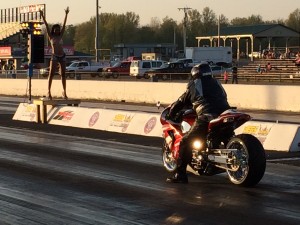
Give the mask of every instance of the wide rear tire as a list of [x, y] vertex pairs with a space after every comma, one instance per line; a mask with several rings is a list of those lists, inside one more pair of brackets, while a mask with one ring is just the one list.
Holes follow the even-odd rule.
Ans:
[[238, 149], [236, 156], [237, 159], [234, 165], [230, 168], [239, 167], [238, 171], [233, 171], [227, 170], [227, 173], [231, 182], [238, 185], [246, 187], [250, 187], [256, 185], [261, 180], [264, 175], [266, 166], [266, 160], [265, 151], [262, 145], [259, 140], [255, 137], [249, 134], [240, 134], [230, 140], [227, 145], [227, 149]]

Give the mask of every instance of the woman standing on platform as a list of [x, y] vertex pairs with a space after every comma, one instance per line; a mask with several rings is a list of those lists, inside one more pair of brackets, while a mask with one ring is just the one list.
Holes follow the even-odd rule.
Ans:
[[69, 12], [69, 8], [68, 6], [65, 10], [65, 16], [62, 28], [59, 24], [54, 24], [51, 29], [51, 32], [45, 17], [45, 16], [42, 10], [40, 10], [40, 14], [46, 27], [47, 33], [51, 46], [52, 50], [52, 54], [50, 62], [49, 74], [48, 79], [48, 92], [47, 96], [49, 100], [52, 100], [51, 90], [52, 82], [55, 72], [59, 64], [61, 78], [63, 89], [62, 97], [65, 99], [68, 99], [66, 92], [66, 77], [65, 73], [66, 69], [66, 55], [63, 49], [63, 44], [62, 39], [65, 29], [67, 18]]

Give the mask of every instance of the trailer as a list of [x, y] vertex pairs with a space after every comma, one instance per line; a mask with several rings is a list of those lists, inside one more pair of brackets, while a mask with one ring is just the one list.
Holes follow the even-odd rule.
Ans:
[[185, 55], [187, 59], [191, 59], [196, 62], [206, 61], [213, 64], [217, 64], [221, 63], [228, 64], [232, 64], [232, 48], [230, 47], [187, 47], [186, 46]]

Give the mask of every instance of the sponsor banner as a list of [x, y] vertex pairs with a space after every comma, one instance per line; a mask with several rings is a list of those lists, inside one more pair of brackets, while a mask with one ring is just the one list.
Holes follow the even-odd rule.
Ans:
[[298, 151], [300, 150], [297, 142], [295, 138], [298, 134], [299, 137], [299, 125], [293, 124], [284, 124], [265, 122], [253, 121], [249, 121], [240, 127], [235, 130], [236, 134], [245, 133], [251, 134], [258, 138], [262, 144], [264, 148], [268, 150], [281, 151]]
[[145, 136], [162, 136], [162, 126], [160, 122], [159, 115], [152, 113], [139, 113], [135, 115], [135, 116], [132, 120], [130, 125], [127, 130], [128, 133], [137, 134]]
[[159, 119], [159, 115], [152, 113], [133, 112], [129, 111], [114, 110], [104, 109], [90, 108], [86, 108], [66, 106], [59, 106], [51, 109], [48, 113], [48, 123], [58, 125], [78, 127], [115, 132], [133, 134], [149, 136], [157, 136], [161, 137], [162, 132], [161, 125]]
[[135, 118], [136, 114], [137, 113], [122, 111], [111, 111], [112, 118], [109, 118], [110, 124], [109, 122], [109, 126], [106, 129], [106, 130], [116, 132], [125, 133], [129, 133], [128, 131], [128, 127], [132, 126], [132, 120]]
[[236, 132], [239, 133], [244, 133], [251, 134], [258, 138], [263, 145], [265, 141], [268, 136], [274, 125], [274, 123], [260, 122], [256, 122], [252, 121], [246, 123], [239, 128], [236, 129]]
[[68, 106], [56, 106], [51, 109], [48, 114], [48, 123], [51, 124], [66, 126], [78, 127], [82, 128], [86, 128], [85, 124], [83, 122], [83, 118], [87, 116], [87, 112], [85, 108]]
[[35, 122], [36, 120], [36, 105], [32, 104], [24, 103], [20, 103], [16, 112], [13, 117], [13, 120], [18, 120], [31, 122]]
[[[139, 135], [148, 136], [162, 137], [162, 127], [160, 123], [160, 115], [157, 113], [149, 113], [115, 110], [92, 108], [88, 108], [65, 106], [58, 106], [48, 109], [48, 123], [51, 124], [67, 126], [100, 130]], [[236, 134], [247, 133], [253, 135], [258, 138], [263, 145], [265, 149], [269, 150], [284, 151], [300, 151], [299, 147], [300, 133], [299, 125], [295, 124], [282, 124], [266, 122], [250, 121], [235, 130]], [[13, 118], [15, 120], [21, 120], [31, 122], [36, 122], [36, 106], [33, 104], [20, 103], [20, 104]]]

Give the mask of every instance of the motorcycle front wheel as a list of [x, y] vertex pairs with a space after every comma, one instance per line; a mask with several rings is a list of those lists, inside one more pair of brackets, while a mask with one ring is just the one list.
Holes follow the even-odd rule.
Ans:
[[266, 158], [264, 149], [262, 145], [258, 139], [252, 135], [248, 134], [240, 134], [230, 139], [227, 145], [227, 149], [237, 149], [236, 153], [234, 153], [234, 159], [232, 163], [227, 171], [230, 181], [235, 184], [246, 187], [250, 187], [256, 185], [262, 178], [265, 172], [266, 164]]
[[166, 142], [164, 141], [162, 148], [162, 158], [163, 164], [165, 168], [168, 172], [174, 172], [177, 168], [177, 161], [173, 156], [173, 155], [168, 146]]

